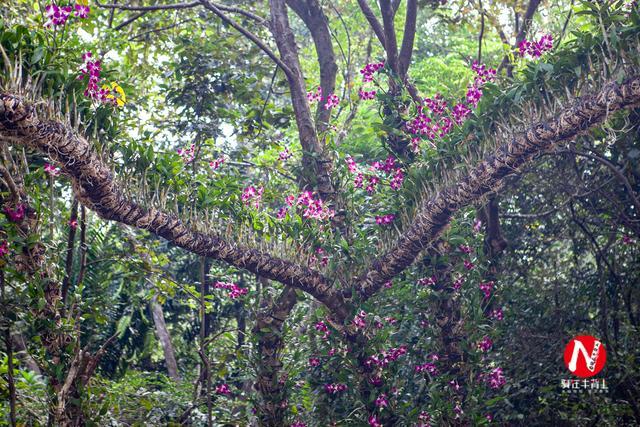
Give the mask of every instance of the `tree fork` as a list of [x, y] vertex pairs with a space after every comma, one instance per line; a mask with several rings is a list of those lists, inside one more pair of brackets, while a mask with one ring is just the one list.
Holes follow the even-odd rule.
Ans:
[[363, 298], [367, 299], [376, 293], [386, 281], [390, 280], [412, 264], [420, 252], [438, 237], [449, 224], [454, 213], [478, 200], [487, 194], [493, 192], [501, 186], [503, 179], [517, 172], [521, 167], [546, 150], [563, 141], [571, 139], [603, 121], [613, 112], [640, 104], [640, 75], [636, 75], [619, 84], [614, 82], [604, 85], [599, 92], [579, 99], [571, 106], [564, 109], [549, 121], [535, 123], [523, 132], [516, 135], [508, 142], [496, 148], [456, 183], [443, 189], [433, 196], [423, 201], [412, 223], [398, 239], [390, 251], [374, 260], [370, 269], [356, 281], [356, 286]]
[[300, 289], [315, 297], [340, 317], [346, 318], [350, 312], [339, 292], [333, 288], [333, 282], [317, 271], [254, 249], [227, 242], [218, 235], [199, 232], [191, 229], [176, 216], [154, 208], [145, 208], [128, 199], [115, 182], [108, 166], [101, 161], [93, 151], [90, 143], [59, 122], [42, 120], [36, 115], [36, 109], [21, 98], [10, 94], [0, 94], [0, 135], [8, 138], [12, 143], [29, 147], [49, 156], [72, 179], [73, 189], [79, 202], [95, 212], [104, 219], [119, 222], [133, 227], [150, 231], [184, 249], [196, 254], [223, 261], [235, 266]]

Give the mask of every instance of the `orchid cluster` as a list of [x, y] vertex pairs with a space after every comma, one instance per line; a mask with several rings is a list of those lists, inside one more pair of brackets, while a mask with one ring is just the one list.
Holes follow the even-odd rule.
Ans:
[[384, 427], [384, 425], [378, 421], [378, 420], [375, 414], [371, 414], [368, 419], [368, 423], [370, 427]]
[[366, 320], [367, 313], [361, 310], [358, 314], [354, 317], [353, 324], [356, 328], [357, 329], [363, 329], [366, 327], [366, 323], [365, 318]]
[[[388, 323], [390, 325], [397, 323], [397, 321], [394, 317], [388, 316], [384, 318], [384, 321]], [[374, 325], [377, 329], [381, 329], [384, 327], [384, 323], [381, 322], [376, 320], [374, 323]], [[389, 288], [392, 286], [384, 286]], [[392, 282], [388, 282], [386, 283], [390, 283]]]
[[231, 395], [231, 390], [227, 384], [225, 383], [224, 383], [217, 386], [216, 385], [215, 392], [216, 394], [228, 396]]
[[434, 140], [438, 138], [443, 138], [452, 130], [454, 122], [461, 126], [471, 113], [471, 107], [476, 108], [482, 96], [482, 86], [488, 82], [494, 81], [497, 74], [496, 70], [474, 61], [471, 68], [476, 74], [473, 83], [468, 87], [465, 102], [457, 103], [449, 111], [446, 100], [438, 93], [432, 98], [425, 98], [417, 108], [417, 115], [405, 124], [405, 128], [410, 134], [414, 135], [411, 139], [411, 147], [414, 152], [418, 152], [421, 138], [426, 137], [430, 144], [435, 147]]
[[505, 385], [506, 381], [502, 368], [498, 367], [491, 370], [488, 374], [484, 376], [485, 382], [493, 389], [498, 389]]
[[[428, 140], [433, 140], [438, 137], [444, 137], [450, 131], [452, 124], [451, 119], [443, 115], [446, 108], [446, 101], [442, 100], [441, 95], [437, 94], [434, 99], [428, 98], [423, 100], [422, 105], [417, 106], [417, 116], [405, 124], [407, 131], [417, 136], [426, 136]], [[412, 148], [417, 149], [419, 138], [412, 141]]]
[[417, 284], [421, 286], [433, 286], [437, 283], [437, 279], [436, 276], [432, 276], [427, 278], [422, 278], [417, 281]]
[[458, 247], [460, 251], [466, 254], [470, 254], [472, 252], [472, 248], [469, 246], [465, 244], [462, 244]]
[[283, 162], [287, 160], [293, 156], [293, 155], [288, 148], [285, 147], [285, 149], [279, 153], [278, 159]]
[[371, 100], [375, 99], [376, 94], [376, 90], [372, 90], [368, 91], [361, 89], [360, 89], [358, 93], [360, 99], [363, 100]]
[[[372, 82], [374, 74], [384, 67], [384, 62], [379, 62], [377, 63], [370, 63], [366, 65], [360, 71], [364, 83]], [[368, 90], [360, 88], [358, 92], [359, 98], [362, 100], [371, 100], [375, 99], [377, 92], [376, 90]]]
[[453, 409], [453, 411], [456, 415], [455, 414], [455, 419], [460, 419], [464, 412], [459, 402], [456, 402], [456, 404]]
[[[315, 92], [311, 91], [307, 92], [307, 99], [310, 104], [317, 102], [321, 102], [323, 100], [322, 93], [322, 87], [318, 86]], [[329, 94], [323, 109], [328, 110], [334, 107], [339, 105], [339, 101], [340, 101], [339, 97], [335, 94]]]
[[490, 281], [488, 282], [480, 283], [479, 288], [482, 293], [483, 293], [484, 297], [485, 300], [489, 298], [493, 289], [494, 285], [494, 281]]
[[0, 242], [0, 257], [3, 257], [9, 253], [9, 248], [7, 240]]
[[369, 166], [368, 171], [365, 172], [363, 167], [359, 166], [352, 157], [347, 155], [345, 159], [349, 172], [356, 175], [353, 181], [355, 188], [363, 188], [365, 176], [367, 180], [366, 190], [368, 194], [374, 194], [377, 185], [381, 182], [381, 176], [384, 178], [389, 178], [389, 185], [393, 190], [398, 190], [402, 187], [404, 180], [404, 173], [401, 167], [397, 166], [395, 157], [389, 155], [385, 161], [375, 161]]
[[234, 283], [226, 282], [221, 282], [217, 281], [214, 286], [215, 289], [224, 289], [228, 290], [228, 294], [229, 298], [234, 299], [238, 298], [247, 294], [249, 289], [240, 287]]
[[337, 393], [346, 391], [349, 387], [345, 384], [341, 383], [332, 383], [328, 384], [325, 384], [324, 389], [325, 387], [325, 391], [329, 394], [337, 394]]
[[101, 62], [97, 60], [92, 60], [92, 52], [87, 52], [82, 55], [83, 64], [80, 68], [80, 74], [77, 79], [81, 80], [88, 76], [88, 83], [84, 95], [89, 98], [104, 104], [109, 104], [121, 107], [125, 105], [126, 101], [126, 96], [121, 86], [114, 82], [109, 85], [105, 84], [100, 85]]
[[51, 177], [55, 177], [59, 175], [61, 171], [60, 170], [59, 168], [54, 166], [54, 165], [47, 163], [44, 166], [44, 171], [50, 175]]
[[403, 345], [397, 348], [391, 348], [383, 352], [378, 355], [373, 355], [367, 358], [365, 365], [370, 369], [377, 367], [384, 369], [392, 362], [396, 361], [403, 355], [407, 354], [407, 347]]
[[377, 397], [375, 401], [375, 405], [380, 408], [383, 408], [388, 406], [389, 404], [389, 402], [385, 393], [382, 393]]
[[299, 420], [297, 420], [291, 424], [291, 427], [307, 427], [307, 425], [303, 422]]
[[467, 103], [475, 108], [478, 104], [479, 101], [482, 96], [482, 92], [481, 88], [488, 82], [494, 82], [496, 75], [496, 70], [491, 68], [487, 68], [484, 64], [480, 64], [475, 60], [472, 65], [472, 69], [476, 74], [473, 85], [469, 85], [466, 97]]
[[287, 213], [294, 205], [298, 208], [303, 209], [302, 217], [322, 221], [330, 219], [335, 216], [335, 210], [325, 206], [324, 202], [320, 199], [315, 199], [315, 193], [308, 191], [304, 191], [297, 196], [290, 195], [285, 198], [286, 205], [280, 208], [275, 217], [280, 220], [285, 218]]
[[533, 59], [540, 58], [545, 52], [550, 51], [553, 47], [553, 38], [551, 34], [545, 34], [537, 41], [528, 41], [525, 39], [520, 42], [518, 47], [519, 49], [519, 53], [521, 57], [529, 57]]
[[384, 215], [379, 215], [375, 216], [375, 218], [376, 224], [381, 225], [388, 225], [392, 223], [395, 219], [395, 215], [393, 214], [386, 214]]
[[427, 412], [423, 411], [419, 414], [418, 418], [419, 424], [415, 427], [431, 427], [430, 420], [431, 422], [431, 418], [430, 416]]
[[329, 96], [328, 94], [327, 100], [324, 106], [324, 110], [328, 110], [334, 107], [338, 106], [340, 101], [338, 96], [334, 94], [330, 94]]
[[312, 367], [316, 367], [320, 366], [320, 359], [316, 357], [310, 357], [309, 360], [309, 365]]
[[44, 25], [45, 28], [57, 27], [64, 26], [71, 15], [72, 11], [74, 17], [81, 19], [86, 19], [90, 12], [90, 8], [85, 0], [84, 4], [77, 3], [73, 5], [59, 6], [55, 3], [52, 3], [45, 6], [45, 16], [47, 20]]
[[326, 267], [328, 264], [329, 259], [325, 251], [321, 248], [317, 248], [315, 252], [315, 254], [312, 254], [309, 261], [310, 266], [314, 266], [319, 265], [322, 267]]
[[191, 144], [189, 147], [185, 148], [178, 148], [176, 151], [177, 153], [182, 159], [185, 164], [191, 163], [194, 160], [195, 156], [195, 144]]
[[464, 283], [464, 279], [461, 275], [455, 279], [451, 287], [455, 290], [453, 291], [459, 291]]
[[310, 104], [316, 102], [320, 102], [322, 99], [322, 87], [318, 86], [315, 92], [310, 92], [312, 91], [307, 92], [307, 99]]
[[24, 219], [26, 212], [26, 206], [23, 204], [19, 204], [13, 209], [5, 205], [4, 212], [9, 221], [16, 223], [20, 222]]
[[320, 332], [324, 334], [322, 338], [326, 340], [329, 336], [330, 336], [331, 332], [328, 327], [324, 321], [318, 321], [315, 325], [315, 329]]
[[217, 170], [226, 160], [225, 156], [221, 156], [221, 157], [209, 162], [209, 165], [212, 170]]
[[492, 347], [493, 346], [493, 342], [490, 337], [485, 335], [482, 340], [478, 342], [477, 347], [480, 351], [484, 352], [488, 352]]
[[490, 312], [488, 317], [491, 319], [499, 321], [502, 321], [504, 318], [504, 314], [502, 309], [500, 308], [496, 309], [494, 309]]
[[423, 373], [425, 372], [432, 376], [438, 375], [438, 370], [436, 365], [435, 362], [439, 360], [438, 356], [434, 354], [434, 355], [431, 356], [432, 361], [430, 362], [426, 362], [422, 364], [415, 367], [415, 371], [418, 373]]
[[386, 62], [382, 61], [377, 63], [370, 63], [366, 65], [360, 71], [360, 75], [361, 73], [364, 82], [373, 82], [373, 75], [383, 68]]
[[243, 191], [241, 197], [242, 202], [247, 206], [251, 205], [253, 202], [253, 206], [257, 209], [259, 209], [264, 189], [262, 186], [257, 188], [253, 186], [246, 186]]

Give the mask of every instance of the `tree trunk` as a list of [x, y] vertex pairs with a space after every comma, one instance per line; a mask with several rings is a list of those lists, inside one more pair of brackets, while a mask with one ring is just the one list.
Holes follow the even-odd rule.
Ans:
[[291, 287], [286, 287], [274, 303], [258, 314], [253, 332], [257, 335], [259, 360], [257, 368], [258, 372], [255, 387], [260, 394], [261, 399], [258, 405], [258, 414], [259, 425], [263, 427], [281, 427], [285, 425], [285, 418], [287, 406], [287, 391], [280, 377], [280, 372], [283, 366], [280, 357], [280, 351], [283, 345], [283, 330], [284, 322], [297, 301], [295, 289]]
[[150, 303], [154, 322], [156, 334], [161, 344], [165, 358], [165, 362], [169, 377], [176, 381], [180, 380], [176, 358], [170, 335], [167, 329], [164, 317], [162, 306], [157, 301], [155, 295]]

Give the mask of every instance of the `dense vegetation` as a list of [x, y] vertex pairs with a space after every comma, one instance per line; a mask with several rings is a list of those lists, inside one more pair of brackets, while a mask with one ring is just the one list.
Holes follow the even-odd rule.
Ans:
[[[98, 425], [425, 426], [452, 425], [637, 425], [640, 421], [640, 19], [637, 1], [537, 0], [378, 0], [160, 1], [132, 0], [111, 2], [4, 0], [0, 15], [0, 327], [0, 425]], [[575, 378], [562, 361], [565, 346], [575, 335], [594, 335], [606, 346], [607, 366], [595, 378], [608, 388], [569, 390], [566, 380]]]

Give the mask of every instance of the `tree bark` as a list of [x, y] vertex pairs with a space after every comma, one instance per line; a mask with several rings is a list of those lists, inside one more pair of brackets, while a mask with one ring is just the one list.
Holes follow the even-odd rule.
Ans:
[[315, 120], [317, 133], [321, 134], [328, 129], [328, 124], [331, 114], [331, 110], [324, 108], [328, 95], [334, 93], [335, 89], [336, 75], [338, 70], [329, 29], [328, 20], [323, 11], [321, 6], [317, 0], [287, 0], [287, 5], [302, 19], [309, 31], [314, 42], [320, 70], [320, 82], [322, 89], [323, 100], [318, 103]]
[[275, 302], [269, 303], [266, 309], [261, 310], [258, 314], [253, 332], [257, 337], [258, 345], [257, 349], [261, 359], [258, 364], [258, 373], [255, 385], [256, 390], [260, 393], [261, 400], [258, 406], [258, 419], [261, 427], [280, 427], [285, 425], [284, 421], [286, 413], [287, 390], [281, 381], [280, 374], [282, 367], [282, 362], [280, 358], [280, 352], [283, 346], [283, 332], [284, 322], [295, 305], [297, 298], [295, 289], [287, 286]]
[[386, 281], [390, 280], [412, 264], [421, 251], [437, 238], [448, 225], [454, 213], [479, 199], [486, 194], [496, 191], [502, 184], [504, 178], [513, 174], [537, 155], [559, 143], [572, 138], [603, 121], [612, 113], [619, 109], [632, 107], [640, 103], [640, 76], [634, 76], [619, 84], [614, 82], [606, 85], [597, 93], [580, 99], [572, 106], [564, 109], [556, 117], [545, 122], [536, 123], [488, 155], [457, 182], [422, 202], [411, 224], [387, 253], [374, 260], [370, 269], [358, 279], [356, 285], [365, 299], [375, 294]]
[[176, 381], [180, 380], [179, 372], [174, 349], [172, 344], [170, 335], [166, 326], [162, 306], [157, 301], [155, 294], [150, 303], [153, 317], [156, 334], [161, 344], [165, 359], [165, 363], [169, 377]]
[[[335, 195], [335, 191], [330, 177], [331, 163], [324, 152], [324, 148], [318, 137], [308, 101], [306, 88], [299, 61], [297, 48], [294, 36], [290, 27], [285, 0], [270, 0], [272, 32], [282, 60], [292, 72], [287, 75], [291, 99], [301, 144], [304, 151], [303, 160], [304, 170], [307, 171], [304, 181], [315, 183], [321, 198], [332, 200]], [[315, 176], [309, 175], [308, 171], [315, 171]]]
[[80, 203], [92, 210], [106, 220], [117, 221], [141, 229], [148, 230], [193, 253], [226, 262], [232, 265], [300, 289], [315, 297], [337, 315], [348, 316], [349, 310], [342, 297], [333, 286], [333, 282], [317, 271], [270, 255], [264, 252], [231, 243], [214, 234], [205, 234], [191, 229], [175, 216], [154, 208], [145, 208], [128, 199], [114, 181], [109, 167], [98, 158], [87, 141], [59, 122], [42, 120], [37, 116], [35, 108], [18, 97], [10, 94], [0, 94], [0, 134], [16, 144], [27, 146], [50, 156], [72, 180], [74, 191]]

